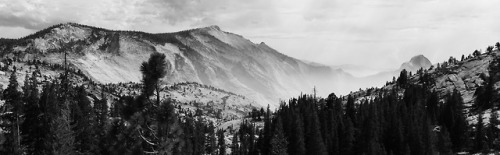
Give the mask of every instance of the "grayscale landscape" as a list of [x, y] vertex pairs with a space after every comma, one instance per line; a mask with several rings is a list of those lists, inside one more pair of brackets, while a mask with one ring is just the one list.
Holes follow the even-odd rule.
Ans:
[[113, 0], [66, 1], [0, 0], [0, 154], [46, 154], [51, 155], [92, 154], [243, 155], [409, 154], [413, 155], [464, 154], [500, 154], [500, 32], [498, 20], [500, 2], [484, 0], [479, 1], [451, 0], [402, 1], [362, 0], [347, 1], [265, 0], [248, 1], [194, 0], [155, 0], [135, 1]]

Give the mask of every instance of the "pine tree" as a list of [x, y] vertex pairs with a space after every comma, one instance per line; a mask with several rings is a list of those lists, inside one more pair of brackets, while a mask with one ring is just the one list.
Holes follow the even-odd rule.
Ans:
[[[140, 139], [139, 145], [143, 148], [136, 150], [143, 153], [170, 153], [174, 151], [180, 151], [174, 147], [181, 145], [179, 142], [182, 132], [182, 128], [175, 119], [174, 108], [169, 101], [161, 102], [160, 98], [161, 84], [161, 79], [166, 75], [167, 65], [164, 54], [158, 53], [152, 53], [148, 61], [142, 63], [140, 70], [143, 76], [142, 82], [143, 86], [142, 93], [138, 98], [125, 105], [124, 110], [125, 117], [133, 120], [135, 133], [138, 133], [132, 137]], [[193, 153], [198, 154], [204, 152], [204, 132], [199, 125], [200, 123], [196, 122], [196, 129], [202, 132], [194, 132], [196, 138]], [[156, 92], [156, 102], [151, 101], [150, 99]]]
[[159, 108], [155, 112], [156, 120], [156, 124], [157, 128], [154, 135], [152, 139], [154, 139], [159, 145], [157, 149], [156, 149], [160, 154], [173, 152], [176, 148], [175, 149], [176, 145], [180, 145], [179, 143], [180, 135], [183, 131], [176, 118], [177, 118], [175, 114], [174, 107], [171, 100], [166, 100], [161, 103]]
[[74, 116], [76, 115], [73, 132], [75, 132], [75, 149], [79, 152], [85, 154], [89, 154], [93, 151], [96, 151], [92, 153], [99, 153], [97, 144], [100, 137], [98, 137], [96, 132], [100, 131], [105, 129], [100, 127], [98, 131], [95, 124], [96, 120], [96, 115], [93, 108], [91, 107], [91, 103], [87, 96], [87, 91], [82, 87], [77, 88], [76, 104], [77, 112], [71, 114]]
[[[94, 104], [92, 111], [94, 112], [96, 116], [95, 120], [97, 128], [102, 129], [107, 125], [108, 121], [109, 112], [108, 111], [108, 103], [105, 95], [102, 92], [101, 97], [101, 99], [96, 101]], [[105, 133], [100, 133], [103, 134]]]
[[484, 110], [492, 108], [493, 106], [492, 100], [493, 96], [493, 86], [494, 84], [493, 77], [491, 74], [488, 78], [485, 74], [481, 74], [481, 76], [480, 76], [483, 80], [483, 86], [478, 87], [476, 90], [475, 94], [476, 98], [475, 103], [473, 106], [475, 110], [484, 111]]
[[190, 155], [190, 154], [194, 154], [194, 140], [193, 136], [195, 131], [194, 132], [193, 118], [188, 118], [184, 121], [186, 122], [182, 124], [183, 126], [184, 133], [185, 133], [183, 138], [185, 142], [185, 144], [182, 150], [183, 150], [184, 153]]
[[240, 150], [239, 148], [239, 144], [238, 137], [237, 133], [235, 133], [232, 138], [231, 149], [231, 155], [239, 155]]
[[2, 107], [1, 112], [5, 114], [2, 117], [0, 122], [5, 123], [1, 126], [3, 131], [5, 131], [5, 136], [7, 140], [4, 144], [4, 151], [9, 152], [13, 154], [22, 154], [21, 135], [20, 126], [22, 122], [21, 117], [23, 114], [22, 92], [18, 91], [19, 85], [17, 81], [16, 69], [14, 66], [14, 70], [11, 75], [9, 79], [9, 84], [7, 88], [4, 92], [3, 96], [6, 102]]
[[369, 116], [365, 122], [363, 129], [362, 127], [362, 132], [364, 132], [366, 140], [366, 148], [365, 153], [370, 154], [380, 154], [382, 151], [383, 146], [381, 146], [378, 136], [379, 136], [380, 129], [379, 124], [378, 110], [377, 105], [373, 104], [372, 102], [369, 106], [370, 110], [369, 111]]
[[206, 145], [206, 149], [205, 153], [208, 154], [214, 155], [216, 154], [217, 146], [216, 140], [215, 127], [212, 122], [207, 127]]
[[427, 114], [430, 118], [431, 122], [434, 123], [437, 121], [438, 107], [439, 101], [439, 97], [437, 92], [433, 91], [430, 95], [430, 96], [427, 101], [426, 110], [427, 110]]
[[194, 129], [195, 127], [194, 136], [194, 154], [203, 154], [205, 151], [205, 140], [206, 142], [205, 133], [205, 127], [206, 127], [204, 123], [201, 119], [195, 121], [195, 124]]
[[349, 94], [348, 99], [346, 105], [346, 116], [352, 120], [356, 120], [355, 115], [356, 117], [356, 115], [355, 111], [356, 113], [354, 102], [354, 97], [350, 95]]
[[342, 131], [340, 136], [341, 138], [341, 142], [340, 147], [341, 145], [340, 151], [341, 149], [341, 154], [351, 154], [354, 143], [354, 134], [355, 130], [352, 122], [350, 118], [344, 119], [344, 121], [345, 125], [341, 131]]
[[460, 93], [457, 90], [452, 93], [447, 95], [448, 96], [444, 105], [443, 106], [443, 110], [440, 117], [440, 124], [444, 125], [448, 130], [450, 134], [450, 139], [453, 145], [453, 151], [455, 152], [459, 151], [463, 148], [466, 143], [466, 137], [465, 137], [467, 130], [468, 125], [463, 112], [463, 100]]
[[71, 130], [70, 122], [70, 118], [69, 117], [70, 113], [69, 109], [67, 105], [67, 101], [62, 103], [59, 116], [52, 121], [50, 130], [52, 131], [53, 135], [52, 147], [53, 149], [51, 153], [55, 154], [56, 155], [65, 155], [74, 154], [74, 134]]
[[95, 115], [93, 125], [95, 131], [94, 132], [96, 138], [98, 143], [98, 150], [101, 152], [105, 152], [106, 148], [108, 144], [105, 138], [107, 133], [108, 125], [108, 114], [109, 116], [108, 108], [108, 104], [106, 98], [106, 97], [103, 92], [101, 95], [101, 99], [94, 102], [93, 105], [94, 103], [92, 110], [93, 111]]
[[54, 91], [51, 83], [47, 82], [47, 84], [44, 84], [43, 87], [41, 94], [39, 103], [41, 112], [42, 112], [42, 115], [40, 115], [41, 124], [41, 128], [40, 128], [42, 140], [43, 144], [41, 148], [43, 150], [39, 151], [43, 154], [49, 154], [50, 150], [52, 149], [50, 146], [51, 137], [49, 127], [50, 129], [50, 123], [55, 114], [54, 109], [52, 107], [56, 98], [55, 91]]
[[451, 141], [449, 137], [448, 129], [444, 128], [446, 127], [441, 127], [439, 131], [435, 131], [437, 132], [437, 141], [436, 145], [437, 151], [441, 154], [452, 154], [452, 149], [451, 151], [452, 146]]
[[149, 60], [147, 62], [143, 62], [140, 69], [143, 75], [143, 81], [142, 81], [144, 85], [143, 94], [147, 97], [152, 96], [155, 91], [156, 95], [156, 99], [157, 97], [156, 105], [159, 105], [160, 101], [160, 94], [159, 94], [161, 90], [160, 87], [160, 79], [164, 77], [166, 74], [167, 66], [166, 57], [164, 54], [158, 53], [152, 53], [150, 56]]
[[273, 136], [271, 139], [271, 155], [288, 155], [287, 150], [288, 141], [286, 139], [284, 135], [283, 126], [282, 122], [280, 117], [277, 118], [277, 124], [276, 122], [275, 127], [273, 132]]
[[487, 128], [488, 145], [489, 143], [491, 149], [500, 150], [500, 129], [496, 127], [500, 125], [500, 122], [499, 117], [497, 112], [492, 111], [489, 121], [490, 122]]
[[226, 155], [226, 146], [225, 141], [224, 130], [219, 130], [217, 131], [218, 147], [218, 154], [221, 155]]
[[477, 118], [476, 130], [475, 132], [474, 147], [474, 151], [479, 152], [488, 149], [486, 143], [484, 128], [483, 119], [483, 115], [481, 114], [479, 114]]
[[290, 140], [288, 149], [289, 154], [294, 155], [302, 155], [306, 153], [305, 147], [304, 136], [304, 129], [303, 121], [300, 115], [298, 114], [292, 114], [292, 126], [288, 127], [291, 128], [291, 133], [289, 138]]
[[494, 47], [492, 46], [488, 46], [486, 50], [488, 52], [486, 53], [491, 53], [493, 51]]
[[69, 101], [66, 97], [67, 89], [63, 89], [61, 85], [55, 82], [52, 82], [45, 86], [42, 95], [40, 104], [42, 108], [45, 113], [43, 119], [46, 132], [44, 135], [44, 153], [47, 154], [63, 155], [64, 154], [74, 154], [74, 136], [70, 124], [70, 116]]
[[26, 154], [35, 154], [41, 152], [43, 149], [43, 133], [41, 129], [43, 128], [43, 122], [41, 116], [43, 114], [40, 105], [39, 106], [40, 97], [38, 89], [37, 72], [33, 72], [31, 76], [27, 81], [24, 86], [25, 106], [24, 110], [25, 115], [25, 119], [21, 127], [21, 130], [23, 134], [24, 139], [23, 140], [23, 144], [27, 147]]
[[476, 57], [481, 55], [481, 52], [479, 50], [475, 50], [473, 53], [473, 56]]
[[306, 153], [308, 154], [323, 155], [327, 154], [327, 151], [325, 146], [323, 140], [320, 130], [320, 126], [317, 114], [315, 108], [311, 108], [308, 115], [310, 115], [306, 119], [308, 123], [304, 123], [306, 124], [306, 135], [305, 139]]
[[268, 104], [266, 113], [264, 116], [264, 123], [263, 136], [261, 140], [260, 149], [264, 155], [268, 155], [270, 152], [270, 142], [272, 135], [272, 131], [271, 124], [272, 126], [271, 117], [271, 113], [269, 105]]
[[397, 80], [397, 83], [400, 87], [405, 88], [406, 88], [407, 82], [408, 84], [408, 73], [404, 68], [400, 73], [400, 74]]

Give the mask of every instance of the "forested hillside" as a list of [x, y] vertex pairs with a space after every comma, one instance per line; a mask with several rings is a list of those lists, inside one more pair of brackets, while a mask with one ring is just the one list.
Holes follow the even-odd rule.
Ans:
[[[138, 84], [102, 85], [95, 84], [91, 81], [81, 82], [86, 76], [79, 76], [66, 65], [57, 66], [64, 71], [57, 74], [56, 78], [40, 75], [42, 68], [35, 63], [32, 72], [27, 75], [22, 86], [18, 83], [18, 69], [14, 65], [9, 67], [9, 84], [0, 97], [2, 102], [0, 110], [0, 154], [210, 154], [226, 151], [225, 136], [229, 133], [234, 132], [234, 128], [226, 128], [227, 131], [216, 129], [220, 124], [232, 120], [241, 120], [252, 109], [257, 109], [241, 96], [219, 89], [194, 83], [180, 83], [165, 89], [160, 80], [165, 76], [165, 71], [157, 68], [166, 67], [165, 55], [156, 53], [146, 62], [142, 63], [143, 83]], [[262, 115], [263, 109], [253, 114]], [[240, 105], [244, 103], [249, 105]]]
[[265, 154], [408, 154], [420, 155], [425, 154], [491, 153], [500, 151], [499, 87], [500, 75], [500, 58], [499, 53], [500, 43], [496, 43], [496, 48], [489, 46], [484, 54], [477, 50], [467, 57], [463, 56], [460, 61], [452, 57], [447, 61], [431, 67], [427, 70], [422, 68], [415, 73], [402, 70], [400, 76], [390, 81], [382, 88], [372, 88], [351, 93], [350, 95], [339, 97], [332, 93], [326, 98], [322, 98], [315, 95], [303, 95], [285, 102], [272, 114], [265, 115], [263, 130], [249, 131], [239, 131], [243, 134], [259, 133], [258, 140], [252, 141], [240, 141], [240, 146], [256, 146], [251, 148], [234, 146], [234, 150], [251, 154], [258, 152]]

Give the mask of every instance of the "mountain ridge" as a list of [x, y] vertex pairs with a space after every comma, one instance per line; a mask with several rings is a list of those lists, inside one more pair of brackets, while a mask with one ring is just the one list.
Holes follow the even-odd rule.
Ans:
[[[493, 96], [497, 95], [500, 91], [500, 82], [498, 66], [500, 59], [500, 51], [498, 48], [489, 52], [475, 54], [474, 56], [470, 56], [459, 61], [455, 58], [451, 57], [450, 59], [435, 66], [430, 66], [429, 68], [417, 71], [412, 74], [408, 74], [408, 81], [413, 84], [418, 85], [424, 85], [432, 91], [436, 92], [440, 98], [440, 103], [444, 102], [444, 96], [455, 91], [460, 93], [465, 107], [468, 114], [467, 120], [472, 124], [476, 124], [478, 114], [485, 113], [485, 122], [487, 123], [491, 112], [493, 112], [494, 108], [484, 110], [477, 110], [476, 104], [478, 96], [488, 83], [491, 83]], [[351, 93], [350, 95], [355, 97], [358, 103], [376, 98], [377, 94], [392, 90], [400, 91], [400, 95], [404, 94], [405, 89], [398, 85], [398, 81], [388, 81], [385, 86], [379, 88], [362, 90]], [[500, 101], [499, 97], [492, 97], [492, 101], [496, 102]], [[495, 64], [498, 67], [495, 69]]]
[[346, 73], [339, 70], [334, 70], [327, 66], [316, 66], [310, 65], [298, 59], [290, 57], [270, 47], [264, 43], [254, 43], [242, 36], [221, 30], [219, 26], [212, 26], [168, 33], [150, 33], [135, 31], [119, 31], [111, 30], [73, 23], [66, 23], [53, 26], [16, 40], [12, 42], [0, 42], [0, 56], [17, 57], [27, 60], [32, 60], [36, 58], [52, 63], [62, 63], [64, 51], [68, 53], [68, 60], [71, 65], [80, 70], [94, 80], [103, 83], [138, 82], [142, 79], [138, 70], [140, 63], [146, 60], [150, 53], [157, 52], [167, 55], [169, 69], [165, 81], [169, 83], [182, 82], [197, 82], [202, 84], [211, 85], [240, 94], [247, 96], [257, 101], [263, 106], [270, 104], [277, 107], [280, 99], [292, 97], [304, 90], [308, 90], [320, 85], [321, 92], [331, 92], [333, 87]]

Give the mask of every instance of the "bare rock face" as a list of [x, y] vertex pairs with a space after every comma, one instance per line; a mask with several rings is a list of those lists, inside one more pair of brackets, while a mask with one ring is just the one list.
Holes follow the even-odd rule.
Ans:
[[484, 81], [480, 77], [482, 73], [488, 76], [489, 72], [488, 68], [490, 64], [494, 57], [493, 55], [481, 55], [481, 56], [474, 58], [469, 59], [452, 65], [447, 67], [448, 72], [443, 74], [444, 73], [437, 73], [435, 89], [443, 94], [450, 92], [456, 89], [463, 95], [464, 102], [468, 105], [471, 105], [473, 102], [475, 92], [477, 88], [482, 85]]

